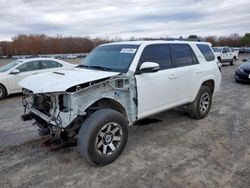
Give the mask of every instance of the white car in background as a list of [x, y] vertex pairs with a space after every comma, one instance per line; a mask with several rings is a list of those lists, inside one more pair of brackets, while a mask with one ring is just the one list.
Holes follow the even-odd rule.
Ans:
[[0, 67], [0, 100], [4, 98], [10, 94], [22, 92], [22, 88], [18, 85], [18, 82], [27, 77], [36, 74], [44, 72], [53, 71], [55, 71], [60, 69], [71, 68], [75, 66], [71, 64], [64, 61], [50, 58], [31, 58], [29, 59], [20, 59], [13, 61], [10, 63], [2, 67]]
[[68, 59], [76, 59], [77, 57], [77, 55], [72, 54], [65, 57]]

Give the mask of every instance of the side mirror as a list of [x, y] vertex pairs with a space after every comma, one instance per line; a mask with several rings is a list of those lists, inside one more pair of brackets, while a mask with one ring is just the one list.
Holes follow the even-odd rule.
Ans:
[[160, 67], [158, 63], [150, 62], [146, 62], [142, 63], [139, 70], [140, 70], [140, 73], [145, 73], [156, 72], [161, 69], [160, 68]]
[[20, 70], [19, 69], [15, 69], [10, 72], [12, 74], [16, 74], [20, 73]]

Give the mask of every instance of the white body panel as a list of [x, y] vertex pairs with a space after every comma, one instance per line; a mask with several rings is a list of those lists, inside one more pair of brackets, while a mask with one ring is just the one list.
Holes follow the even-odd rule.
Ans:
[[195, 88], [196, 86], [196, 82], [194, 82], [194, 79], [197, 78], [196, 74], [199, 74], [199, 64], [192, 66], [181, 67], [177, 68], [178, 80], [178, 103], [185, 103], [191, 99], [193, 94], [192, 92]]
[[176, 105], [178, 94], [178, 79], [176, 74], [175, 76], [173, 70], [168, 69], [170, 70], [164, 70], [153, 73], [147, 73], [139, 75], [136, 76], [137, 85], [138, 99], [138, 118], [141, 119], [161, 110], [170, 108]]

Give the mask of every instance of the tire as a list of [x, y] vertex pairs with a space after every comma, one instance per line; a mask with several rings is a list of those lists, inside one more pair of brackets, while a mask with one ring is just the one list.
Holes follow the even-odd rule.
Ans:
[[235, 64], [236, 60], [235, 56], [232, 61], [230, 63], [231, 67], [232, 66]]
[[80, 154], [88, 163], [96, 165], [106, 165], [112, 162], [119, 157], [123, 150], [127, 142], [128, 136], [128, 125], [127, 121], [124, 116], [120, 113], [114, 110], [110, 109], [100, 109], [89, 116], [83, 123], [80, 129], [77, 142], [78, 150]]
[[188, 107], [190, 116], [195, 119], [201, 119], [207, 116], [208, 113], [210, 109], [212, 102], [212, 92], [210, 88], [208, 86], [202, 85], [196, 97], [195, 101], [189, 104]]
[[216, 58], [218, 59], [219, 63], [222, 63], [221, 58], [221, 57]]
[[3, 85], [0, 85], [0, 100], [4, 99], [6, 96], [6, 91]]

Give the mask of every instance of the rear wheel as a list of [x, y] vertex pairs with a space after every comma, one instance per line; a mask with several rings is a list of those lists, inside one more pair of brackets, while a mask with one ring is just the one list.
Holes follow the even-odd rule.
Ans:
[[5, 98], [6, 96], [6, 91], [4, 87], [5, 86], [0, 85], [0, 100]]
[[194, 102], [190, 103], [188, 107], [189, 109], [189, 113], [191, 117], [197, 119], [201, 119], [205, 117], [208, 113], [210, 109], [212, 102], [212, 92], [210, 88], [208, 86], [202, 85], [198, 93]]
[[92, 164], [103, 165], [109, 164], [119, 157], [125, 146], [127, 142], [128, 134], [128, 125], [126, 120], [122, 114], [114, 110], [110, 109], [102, 109], [95, 112], [88, 117], [82, 125], [78, 137], [78, 149], [82, 157], [88, 162]]

